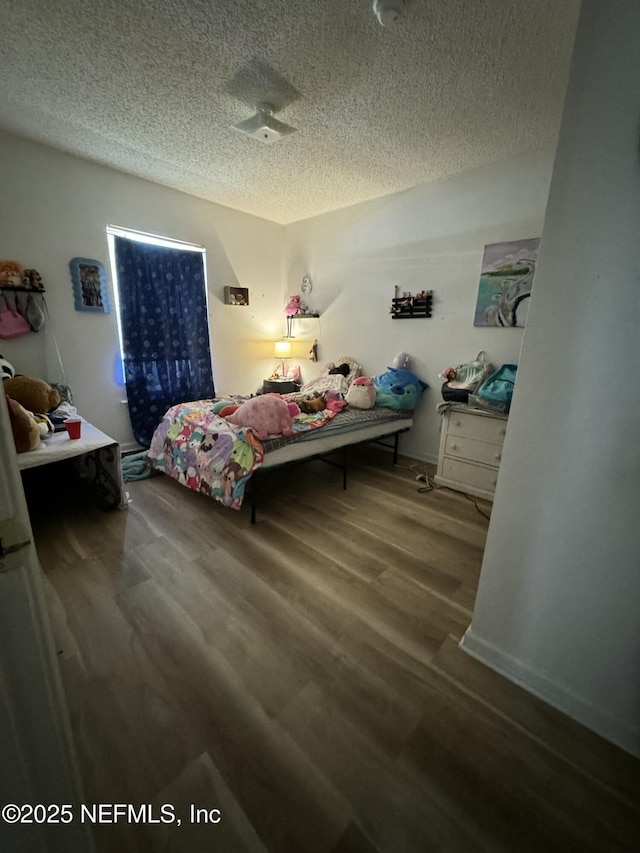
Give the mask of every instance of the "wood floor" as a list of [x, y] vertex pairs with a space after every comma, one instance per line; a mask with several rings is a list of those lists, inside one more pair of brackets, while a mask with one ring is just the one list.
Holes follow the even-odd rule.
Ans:
[[[86, 494], [64, 487], [42, 501], [42, 489], [27, 486], [36, 542], [46, 576], [57, 647], [87, 802], [173, 805], [182, 825], [100, 825], [95, 832], [98, 853], [110, 851], [269, 851], [273, 853], [475, 853], [640, 851], [640, 763], [470, 658], [457, 647], [471, 616], [488, 523], [469, 499], [445, 489], [422, 493], [407, 460], [394, 469], [384, 449], [358, 449], [346, 493], [341, 488], [341, 472], [317, 462], [270, 476], [273, 500], [260, 506], [256, 528], [249, 525], [249, 506], [236, 513], [161, 476], [128, 485], [132, 502], [127, 511], [102, 513]], [[222, 813], [219, 824], [189, 823], [189, 805]]]

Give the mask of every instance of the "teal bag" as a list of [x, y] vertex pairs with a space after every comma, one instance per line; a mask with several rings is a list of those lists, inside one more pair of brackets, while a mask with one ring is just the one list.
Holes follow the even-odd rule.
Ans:
[[500, 368], [491, 374], [479, 387], [476, 392], [477, 396], [486, 402], [500, 408], [506, 412], [510, 406], [516, 377], [517, 365], [513, 364], [503, 364]]

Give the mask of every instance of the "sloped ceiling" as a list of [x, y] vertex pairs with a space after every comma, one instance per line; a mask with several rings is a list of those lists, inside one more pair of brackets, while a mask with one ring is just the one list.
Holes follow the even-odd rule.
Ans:
[[[379, 26], [368, 0], [19, 0], [0, 0], [0, 127], [88, 159], [279, 223], [288, 223], [535, 150], [554, 148], [558, 130], [580, 0], [408, 0], [406, 18], [393, 29]], [[240, 134], [229, 126], [253, 114], [256, 101], [273, 101], [278, 117], [299, 131], [269, 146]]]

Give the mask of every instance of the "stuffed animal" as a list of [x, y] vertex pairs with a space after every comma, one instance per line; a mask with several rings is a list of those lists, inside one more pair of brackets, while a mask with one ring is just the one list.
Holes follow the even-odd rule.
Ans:
[[326, 400], [324, 396], [320, 394], [309, 398], [305, 398], [299, 401], [300, 411], [305, 414], [313, 414], [325, 410], [326, 406]]
[[293, 295], [289, 300], [285, 307], [284, 312], [286, 316], [292, 316], [296, 314], [301, 312], [302, 308], [302, 301], [300, 295]]
[[234, 400], [230, 398], [222, 398], [213, 404], [212, 408], [213, 414], [219, 414], [222, 409], [228, 406], [236, 404]]
[[361, 409], [368, 409], [373, 407], [376, 402], [376, 389], [371, 379], [367, 377], [358, 377], [351, 385], [344, 399], [350, 407]]
[[421, 394], [429, 386], [410, 371], [406, 369], [391, 367], [384, 373], [372, 378], [376, 389], [376, 405], [397, 409], [414, 409]]
[[22, 267], [18, 262], [10, 260], [0, 260], [0, 285], [11, 287], [19, 287], [22, 283]]
[[228, 422], [241, 427], [251, 427], [259, 438], [264, 439], [271, 435], [293, 435], [292, 426], [295, 416], [301, 412], [298, 405], [292, 402], [288, 403], [278, 395], [265, 394], [248, 400], [242, 403], [234, 413], [227, 417]]
[[21, 375], [4, 380], [5, 393], [21, 404], [26, 409], [31, 412], [44, 413], [50, 412], [60, 404], [60, 394], [44, 380]]
[[299, 364], [295, 364], [288, 367], [286, 371], [286, 379], [290, 381], [299, 382], [301, 377], [301, 369]]
[[218, 416], [222, 418], [226, 418], [233, 413], [239, 408], [239, 404], [234, 403], [226, 405], [217, 411]]
[[397, 354], [392, 363], [392, 368], [403, 369], [409, 369], [409, 355], [403, 352]]
[[17, 453], [22, 453], [34, 450], [40, 445], [41, 435], [41, 430], [34, 416], [28, 411], [17, 401], [7, 396], [7, 401], [11, 426], [15, 447]]
[[15, 369], [11, 363], [3, 356], [0, 353], [0, 375], [3, 380], [11, 377], [15, 376]]

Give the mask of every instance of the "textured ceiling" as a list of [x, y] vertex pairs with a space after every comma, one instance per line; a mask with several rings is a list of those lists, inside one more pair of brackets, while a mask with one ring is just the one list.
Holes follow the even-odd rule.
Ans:
[[[580, 0], [410, 0], [404, 22], [386, 30], [377, 23], [368, 0], [0, 0], [0, 127], [106, 165], [276, 222], [287, 223], [390, 193], [513, 156], [555, 146]], [[300, 131], [268, 146], [229, 128], [253, 113], [256, 101], [273, 101], [278, 117]]]

